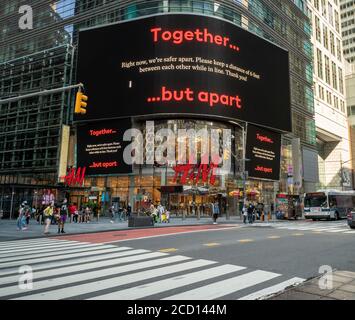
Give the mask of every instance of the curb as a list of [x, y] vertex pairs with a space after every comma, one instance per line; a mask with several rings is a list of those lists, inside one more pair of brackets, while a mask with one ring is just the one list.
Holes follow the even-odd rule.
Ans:
[[[195, 224], [175, 225], [154, 226], [134, 227], [128, 227], [117, 229], [94, 230], [80, 232], [70, 233], [60, 234], [56, 233], [52, 233], [48, 235], [43, 235], [45, 234], [40, 235], [24, 237], [20, 238], [3, 240], [0, 239], [0, 242], [23, 240], [37, 239], [44, 238], [59, 237], [63, 236], [63, 237], [67, 236], [78, 235], [86, 234], [103, 233], [117, 231], [127, 231], [141, 229], [163, 228], [176, 227], [186, 227], [206, 225], [213, 225], [213, 223], [211, 222], [208, 222], [204, 223]], [[237, 225], [241, 223], [235, 222], [224, 222], [226, 223], [221, 223], [218, 225], [227, 224], [233, 224]]]

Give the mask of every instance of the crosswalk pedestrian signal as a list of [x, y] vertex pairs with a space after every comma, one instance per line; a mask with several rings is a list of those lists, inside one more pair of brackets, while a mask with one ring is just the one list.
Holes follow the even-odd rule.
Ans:
[[88, 100], [88, 96], [84, 95], [81, 91], [77, 92], [75, 106], [75, 113], [78, 114], [85, 114], [86, 112], [87, 103], [86, 101]]

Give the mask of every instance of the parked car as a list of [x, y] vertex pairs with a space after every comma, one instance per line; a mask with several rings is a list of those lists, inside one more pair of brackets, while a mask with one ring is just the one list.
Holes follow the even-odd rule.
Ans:
[[348, 224], [349, 225], [351, 229], [355, 229], [355, 211], [351, 211], [347, 214], [347, 218]]

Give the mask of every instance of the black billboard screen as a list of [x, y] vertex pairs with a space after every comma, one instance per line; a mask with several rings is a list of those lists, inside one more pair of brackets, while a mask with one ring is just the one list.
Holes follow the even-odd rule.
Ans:
[[246, 169], [248, 172], [249, 177], [259, 178], [273, 180], [279, 180], [280, 166], [281, 138], [281, 134], [252, 125], [249, 124], [247, 130], [246, 153], [246, 159], [250, 160], [246, 162]]
[[125, 163], [123, 157], [124, 148], [131, 142], [123, 141], [123, 135], [125, 131], [131, 127], [131, 121], [128, 119], [120, 119], [118, 120], [113, 120], [86, 124], [77, 128], [77, 167], [86, 167], [86, 175], [92, 175], [111, 174], [128, 173], [132, 173], [132, 166]]
[[192, 115], [209, 116], [248, 121], [283, 131], [291, 131], [289, 72], [288, 52], [261, 38], [226, 21], [210, 17], [188, 14], [166, 14], [124, 22], [99, 28], [84, 30], [79, 33], [79, 48], [77, 70], [77, 81], [83, 83], [89, 99], [86, 114], [74, 116], [76, 121], [157, 114]]

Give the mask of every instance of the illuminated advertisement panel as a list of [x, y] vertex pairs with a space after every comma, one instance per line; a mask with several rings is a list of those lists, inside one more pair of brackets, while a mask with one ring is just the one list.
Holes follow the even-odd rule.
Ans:
[[123, 158], [123, 151], [129, 142], [123, 141], [123, 135], [125, 131], [131, 127], [131, 121], [128, 119], [120, 119], [118, 120], [113, 120], [86, 124], [78, 127], [77, 134], [77, 167], [86, 168], [86, 175], [116, 174], [123, 173], [132, 173], [132, 166], [126, 164]]
[[79, 37], [77, 80], [85, 85], [85, 94], [89, 96], [87, 113], [74, 116], [76, 121], [81, 121], [145, 115], [195, 115], [206, 117], [248, 121], [282, 131], [291, 131], [289, 72], [289, 60], [287, 51], [229, 22], [217, 18], [188, 14], [164, 14], [81, 31]]
[[247, 131], [246, 158], [246, 169], [248, 172], [249, 177], [266, 179], [271, 180], [279, 180], [280, 168], [281, 134], [252, 125], [249, 124]]

